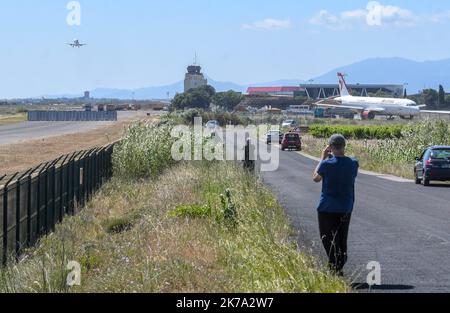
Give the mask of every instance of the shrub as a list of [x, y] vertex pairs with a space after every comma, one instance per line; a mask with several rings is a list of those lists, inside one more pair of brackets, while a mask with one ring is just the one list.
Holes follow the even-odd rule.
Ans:
[[232, 202], [231, 195], [231, 190], [227, 189], [224, 196], [223, 194], [219, 197], [221, 197], [222, 207], [225, 224], [229, 227], [234, 228], [236, 227], [238, 222], [237, 219], [237, 212], [235, 204]]
[[403, 125], [398, 125], [380, 126], [376, 125], [372, 126], [344, 125], [310, 125], [309, 131], [311, 135], [317, 138], [327, 138], [334, 134], [339, 133], [343, 135], [348, 139], [379, 139], [400, 138], [402, 134]]
[[127, 231], [131, 230], [133, 227], [134, 222], [132, 217], [126, 216], [123, 217], [115, 218], [106, 221], [105, 225], [105, 229], [107, 233], [112, 234], [118, 234]]
[[133, 125], [129, 128], [123, 140], [115, 147], [113, 155], [113, 164], [115, 174], [123, 177], [134, 178], [154, 177], [170, 166], [175, 162], [171, 155], [171, 148], [175, 138], [171, 137], [170, 132], [172, 125], [170, 121], [165, 121], [158, 124], [143, 124], [141, 123]]
[[169, 217], [176, 218], [182, 217], [195, 218], [202, 218], [211, 216], [212, 211], [210, 206], [205, 205], [192, 204], [190, 205], [181, 205], [176, 207], [175, 210], [169, 212]]

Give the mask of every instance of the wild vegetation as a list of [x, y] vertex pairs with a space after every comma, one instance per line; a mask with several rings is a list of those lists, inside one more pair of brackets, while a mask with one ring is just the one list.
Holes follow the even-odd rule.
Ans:
[[208, 110], [211, 104], [212, 104], [226, 112], [233, 111], [236, 106], [245, 98], [241, 93], [230, 90], [225, 92], [217, 92], [211, 85], [207, 85], [192, 89], [191, 89], [186, 92], [177, 94], [172, 101], [172, 108], [175, 110], [198, 109]]
[[411, 164], [415, 158], [421, 155], [426, 147], [436, 145], [450, 145], [450, 126], [446, 121], [442, 120], [430, 121], [432, 120], [427, 120], [417, 123], [413, 123], [407, 126], [402, 129], [400, 138], [396, 138], [384, 140], [378, 140], [375, 144], [367, 146], [367, 151], [372, 158], [381, 161], [379, 162], [402, 163]]
[[398, 138], [402, 137], [402, 131], [405, 125], [381, 125], [383, 126], [375, 125], [368, 126], [354, 125], [311, 125], [309, 128], [309, 133], [313, 136], [317, 138], [328, 138], [332, 135], [338, 133], [342, 134], [348, 139], [391, 139]]
[[22, 113], [18, 113], [16, 114], [0, 115], [0, 125], [4, 125], [17, 123], [26, 121], [26, 114]]
[[113, 165], [115, 174], [123, 177], [134, 178], [156, 177], [164, 170], [174, 164], [171, 154], [171, 148], [174, 141], [170, 134], [172, 124], [168, 121], [157, 124], [153, 123], [140, 123], [131, 125], [128, 129], [123, 139], [116, 145], [113, 157]]
[[[432, 145], [450, 145], [450, 127], [449, 123], [443, 120], [425, 120], [409, 124], [401, 128], [401, 136], [391, 138], [367, 140], [350, 139], [347, 149], [348, 154], [356, 157], [359, 161], [362, 168], [368, 170], [395, 175], [407, 178], [414, 178], [413, 166], [415, 162], [415, 158], [421, 155], [425, 148]], [[315, 138], [306, 134], [303, 138], [305, 152], [317, 156], [321, 155], [319, 154], [327, 144], [327, 138]]]
[[[166, 160], [166, 144], [159, 143], [167, 138], [165, 123], [158, 126], [138, 125], [131, 128], [123, 143], [114, 152], [114, 177], [84, 209], [57, 226], [56, 232], [41, 240], [37, 247], [29, 250], [17, 265], [12, 265], [0, 271], [0, 291], [5, 292], [346, 292], [350, 289], [343, 280], [330, 274], [307, 252], [299, 249], [284, 211], [267, 188], [253, 175], [244, 170], [241, 165], [234, 162], [182, 162], [176, 163]], [[80, 263], [82, 268], [81, 285], [70, 288], [66, 286], [67, 264], [72, 260]], [[151, 152], [160, 154], [153, 158]]]

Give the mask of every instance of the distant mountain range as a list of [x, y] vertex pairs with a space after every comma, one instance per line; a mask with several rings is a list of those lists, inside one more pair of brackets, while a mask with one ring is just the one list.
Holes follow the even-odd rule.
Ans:
[[[450, 59], [435, 61], [418, 62], [401, 58], [372, 58], [349, 65], [334, 69], [329, 72], [314, 79], [314, 83], [337, 83], [336, 72], [342, 72], [348, 75], [347, 79], [349, 83], [356, 83], [403, 84], [407, 83], [407, 89], [409, 94], [416, 93], [425, 88], [432, 88], [437, 89], [440, 83], [450, 92]], [[133, 90], [104, 88], [95, 89], [91, 91], [91, 97], [96, 98], [137, 99], [166, 99], [168, 91], [171, 97], [178, 93], [183, 92], [183, 81], [179, 81], [169, 85], [142, 88]], [[245, 92], [249, 86], [257, 87], [274, 86], [295, 86], [305, 82], [305, 80], [297, 79], [285, 79], [271, 82], [242, 85], [231, 82], [223, 82], [214, 80], [208, 77], [208, 82], [218, 91], [224, 91], [233, 90], [241, 92]], [[67, 97], [78, 97], [74, 95], [64, 95]]]
[[[132, 99], [133, 97], [136, 99], [166, 99], [168, 91], [172, 98], [177, 93], [183, 92], [184, 88], [184, 81], [180, 81], [173, 84], [163, 86], [142, 88], [134, 90], [116, 89], [101, 88], [91, 91], [91, 97], [96, 98]], [[249, 86], [261, 87], [268, 86], [275, 86], [298, 85], [302, 83], [302, 80], [282, 80], [270, 82], [247, 85], [241, 85], [231, 82], [223, 82], [214, 80], [208, 77], [208, 83], [214, 87], [217, 92], [232, 90], [239, 92], [246, 92]]]
[[372, 58], [346, 66], [340, 67], [314, 79], [314, 83], [324, 83], [337, 82], [336, 72], [342, 72], [348, 74], [348, 83], [364, 83], [403, 84], [407, 83], [407, 89], [409, 94], [414, 94], [425, 88], [429, 88], [438, 89], [439, 83], [450, 92], [450, 59], [435, 61], [418, 62], [401, 58]]

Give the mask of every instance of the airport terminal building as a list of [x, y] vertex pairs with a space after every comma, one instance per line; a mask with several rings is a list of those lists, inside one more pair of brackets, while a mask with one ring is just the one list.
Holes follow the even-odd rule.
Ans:
[[[381, 91], [393, 97], [399, 97], [403, 96], [404, 90], [404, 85], [386, 84], [348, 84], [349, 89], [356, 95], [361, 96], [368, 96], [371, 94]], [[296, 95], [309, 97], [307, 98], [311, 99], [323, 99], [331, 97], [340, 95], [339, 88], [338, 84], [300, 84], [300, 90], [296, 92]]]

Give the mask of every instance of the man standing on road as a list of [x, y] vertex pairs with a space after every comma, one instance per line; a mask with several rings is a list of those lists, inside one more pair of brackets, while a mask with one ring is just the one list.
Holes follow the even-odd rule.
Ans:
[[323, 150], [321, 161], [314, 172], [313, 179], [316, 183], [322, 182], [323, 184], [321, 197], [318, 212], [319, 227], [321, 239], [329, 259], [329, 265], [331, 270], [335, 273], [341, 276], [343, 275], [343, 268], [347, 260], [347, 241], [351, 216], [353, 210], [355, 199], [355, 181], [357, 176], [359, 165], [357, 160], [345, 156], [346, 140], [342, 135], [337, 134], [332, 136], [329, 141], [329, 146]]

